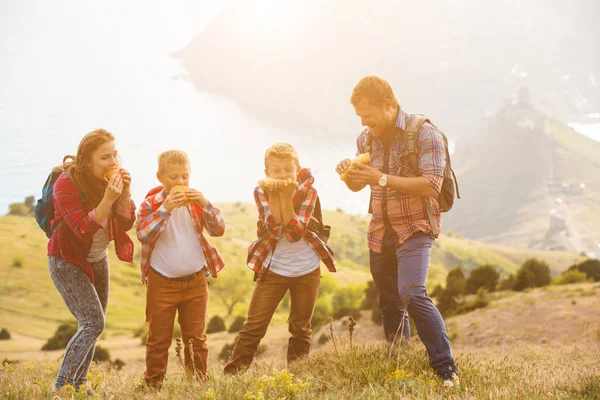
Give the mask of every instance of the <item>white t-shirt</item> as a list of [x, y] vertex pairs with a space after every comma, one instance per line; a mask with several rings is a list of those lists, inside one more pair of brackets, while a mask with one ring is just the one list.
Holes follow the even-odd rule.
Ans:
[[[309, 245], [304, 238], [296, 242], [291, 243], [283, 236], [277, 243], [271, 262], [270, 270], [277, 274], [288, 277], [295, 277], [307, 275], [312, 272], [320, 266], [320, 258], [316, 250]], [[265, 268], [269, 263], [271, 256], [268, 256], [263, 264]]]
[[109, 228], [100, 228], [94, 235], [92, 241], [92, 245], [88, 254], [87, 261], [92, 263], [97, 262], [103, 259], [108, 256], [108, 248], [110, 240], [109, 232]]
[[179, 207], [172, 210], [171, 214], [166, 227], [160, 235], [153, 250], [150, 261], [151, 267], [164, 276], [174, 278], [190, 275], [200, 270], [205, 267], [206, 261], [202, 247], [197, 234], [194, 228], [193, 220], [187, 207]]

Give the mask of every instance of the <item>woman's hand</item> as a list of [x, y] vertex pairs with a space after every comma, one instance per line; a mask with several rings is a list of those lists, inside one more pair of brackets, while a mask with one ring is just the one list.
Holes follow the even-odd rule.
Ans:
[[120, 197], [123, 190], [124, 185], [124, 181], [120, 174], [113, 174], [110, 179], [105, 189], [103, 198], [112, 205]]

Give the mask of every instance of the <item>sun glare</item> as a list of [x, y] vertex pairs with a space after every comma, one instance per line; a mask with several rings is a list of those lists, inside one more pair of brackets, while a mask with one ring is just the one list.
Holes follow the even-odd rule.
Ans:
[[281, 35], [287, 36], [294, 33], [299, 25], [302, 10], [296, 5], [291, 4], [283, 0], [256, 0], [247, 3], [244, 11], [244, 24], [249, 25], [251, 32], [255, 32], [258, 35], [265, 37], [277, 38]]

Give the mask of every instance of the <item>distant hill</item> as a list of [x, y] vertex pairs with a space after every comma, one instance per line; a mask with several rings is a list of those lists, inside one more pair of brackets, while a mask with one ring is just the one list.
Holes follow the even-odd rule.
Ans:
[[[0, 220], [0, 256], [3, 261], [0, 266], [0, 328], [7, 327], [9, 331], [39, 338], [48, 338], [59, 323], [72, 318], [50, 279], [47, 269], [46, 245], [47, 239], [32, 217], [2, 216]], [[445, 278], [448, 269], [460, 265], [467, 271], [485, 263], [492, 264], [504, 275], [515, 271], [526, 258], [535, 257], [548, 261], [553, 273], [557, 274], [582, 258], [575, 254], [566, 252], [548, 252], [520, 249], [488, 244], [455, 237], [444, 236], [435, 242], [427, 284], [430, 289]], [[109, 333], [129, 335], [144, 325], [145, 289], [139, 282], [139, 261], [140, 247], [136, 240], [135, 266], [117, 260], [112, 249], [109, 253], [111, 269], [111, 294], [106, 326]], [[330, 274], [340, 285], [364, 283], [371, 279], [368, 267], [368, 251], [366, 245], [367, 219], [339, 212], [324, 210], [324, 220], [333, 227], [330, 244], [336, 253], [338, 262], [338, 273]], [[219, 204], [228, 224], [225, 237], [210, 239], [220, 250], [227, 264], [223, 274], [241, 274], [252, 280], [252, 273], [244, 266], [247, 244], [255, 238], [256, 212], [254, 205], [241, 203]], [[209, 315], [219, 314], [224, 315], [224, 308], [213, 297], [209, 305]], [[245, 313], [248, 303], [237, 306], [235, 315]], [[285, 321], [286, 315], [277, 316], [277, 323]]]
[[550, 250], [563, 250], [581, 252], [594, 252], [595, 243], [600, 240], [600, 143], [582, 135], [556, 120], [548, 117], [537, 110], [523, 99], [521, 103], [508, 103], [495, 114], [480, 122], [481, 130], [475, 134], [467, 134], [457, 145], [453, 157], [463, 199], [457, 202], [455, 208], [444, 216], [444, 227], [474, 239], [514, 246]]
[[453, 1], [400, 2], [391, 0], [374, 0], [366, 8], [363, 1], [293, 0], [284, 3], [243, 1], [234, 2], [177, 54], [189, 73], [189, 78], [199, 90], [218, 93], [236, 101], [244, 108], [271, 121], [279, 121], [287, 130], [297, 124], [304, 132], [316, 134], [326, 132], [326, 136], [355, 137], [358, 133], [358, 122], [349, 103], [352, 88], [363, 75], [376, 72], [390, 80], [400, 101], [410, 111], [428, 114], [454, 138], [461, 135], [488, 110], [495, 110], [521, 86], [528, 86], [541, 111], [562, 121], [577, 122], [588, 114], [600, 112], [600, 60], [594, 50], [600, 31], [596, 20], [600, 7], [596, 1], [586, 0], [571, 3], [538, 0], [523, 2], [461, 0]]

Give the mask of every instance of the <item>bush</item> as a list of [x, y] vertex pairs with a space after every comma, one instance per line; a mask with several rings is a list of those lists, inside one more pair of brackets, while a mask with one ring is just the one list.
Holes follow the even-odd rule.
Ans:
[[467, 313], [479, 308], [483, 308], [487, 306], [489, 302], [487, 298], [487, 290], [484, 288], [480, 288], [477, 293], [474, 299], [465, 303], [461, 304], [457, 307], [456, 314], [462, 314]]
[[230, 333], [236, 333], [240, 331], [243, 327], [244, 323], [246, 319], [242, 316], [238, 316], [232, 323], [228, 331]]
[[110, 354], [109, 350], [104, 348], [99, 345], [96, 345], [94, 354], [93, 359], [93, 361], [100, 362], [106, 362], [110, 361]]
[[344, 286], [337, 289], [334, 294], [331, 303], [334, 310], [339, 310], [345, 308], [352, 309], [356, 309], [360, 308], [363, 297], [364, 290], [362, 285], [347, 285], [349, 286]]
[[557, 285], [571, 284], [574, 283], [586, 282], [588, 278], [587, 274], [581, 271], [577, 270], [568, 270], [558, 277], [554, 279], [553, 283]]
[[113, 367], [118, 370], [121, 370], [126, 364], [124, 361], [118, 358], [112, 362], [112, 367]]
[[436, 298], [440, 296], [441, 296], [444, 291], [443, 286], [442, 288], [441, 284], [437, 284], [429, 296], [432, 298]]
[[379, 293], [373, 280], [367, 281], [367, 286], [365, 289], [364, 294], [365, 296], [362, 302], [361, 307], [363, 309], [371, 309], [377, 307], [379, 303]]
[[534, 286], [535, 277], [531, 271], [526, 269], [520, 268], [515, 277], [513, 288], [514, 291], [522, 291], [526, 289]]
[[361, 310], [359, 309], [350, 308], [346, 307], [342, 307], [344, 308], [339, 309], [334, 312], [332, 317], [336, 320], [348, 316], [348, 317], [352, 315], [357, 322], [362, 316]]
[[24, 260], [22, 256], [16, 256], [13, 260], [13, 262], [12, 266], [16, 268], [19, 268], [23, 266], [24, 264]]
[[67, 322], [59, 325], [54, 335], [43, 345], [42, 350], [46, 351], [53, 350], [62, 349], [66, 348], [67, 344], [77, 331], [77, 324], [73, 322]]
[[446, 283], [445, 294], [448, 296], [455, 297], [463, 295], [465, 291], [466, 283], [464, 275], [460, 266], [458, 266], [450, 270], [446, 278]]
[[206, 331], [207, 334], [221, 332], [226, 330], [226, 328], [224, 320], [218, 315], [214, 315], [211, 319], [208, 324]]
[[493, 292], [498, 284], [499, 274], [491, 265], [487, 264], [478, 267], [472, 270], [466, 280], [466, 288], [465, 286], [466, 293], [471, 294], [477, 293], [480, 288], [485, 288], [489, 292]]
[[233, 350], [235, 344], [235, 340], [233, 343], [226, 343], [219, 354], [218, 359], [224, 362], [226, 362], [229, 358]]
[[507, 276], [498, 284], [498, 286], [497, 290], [512, 290], [514, 285], [515, 277], [513, 274], [511, 274]]
[[8, 340], [12, 337], [11, 336], [9, 332], [6, 328], [2, 328], [4, 329], [0, 330], [0, 340]]
[[574, 270], [578, 270], [585, 273], [589, 278], [597, 282], [600, 281], [600, 260], [594, 259], [590, 259], [582, 262], [573, 266], [569, 267], [568, 271]]

